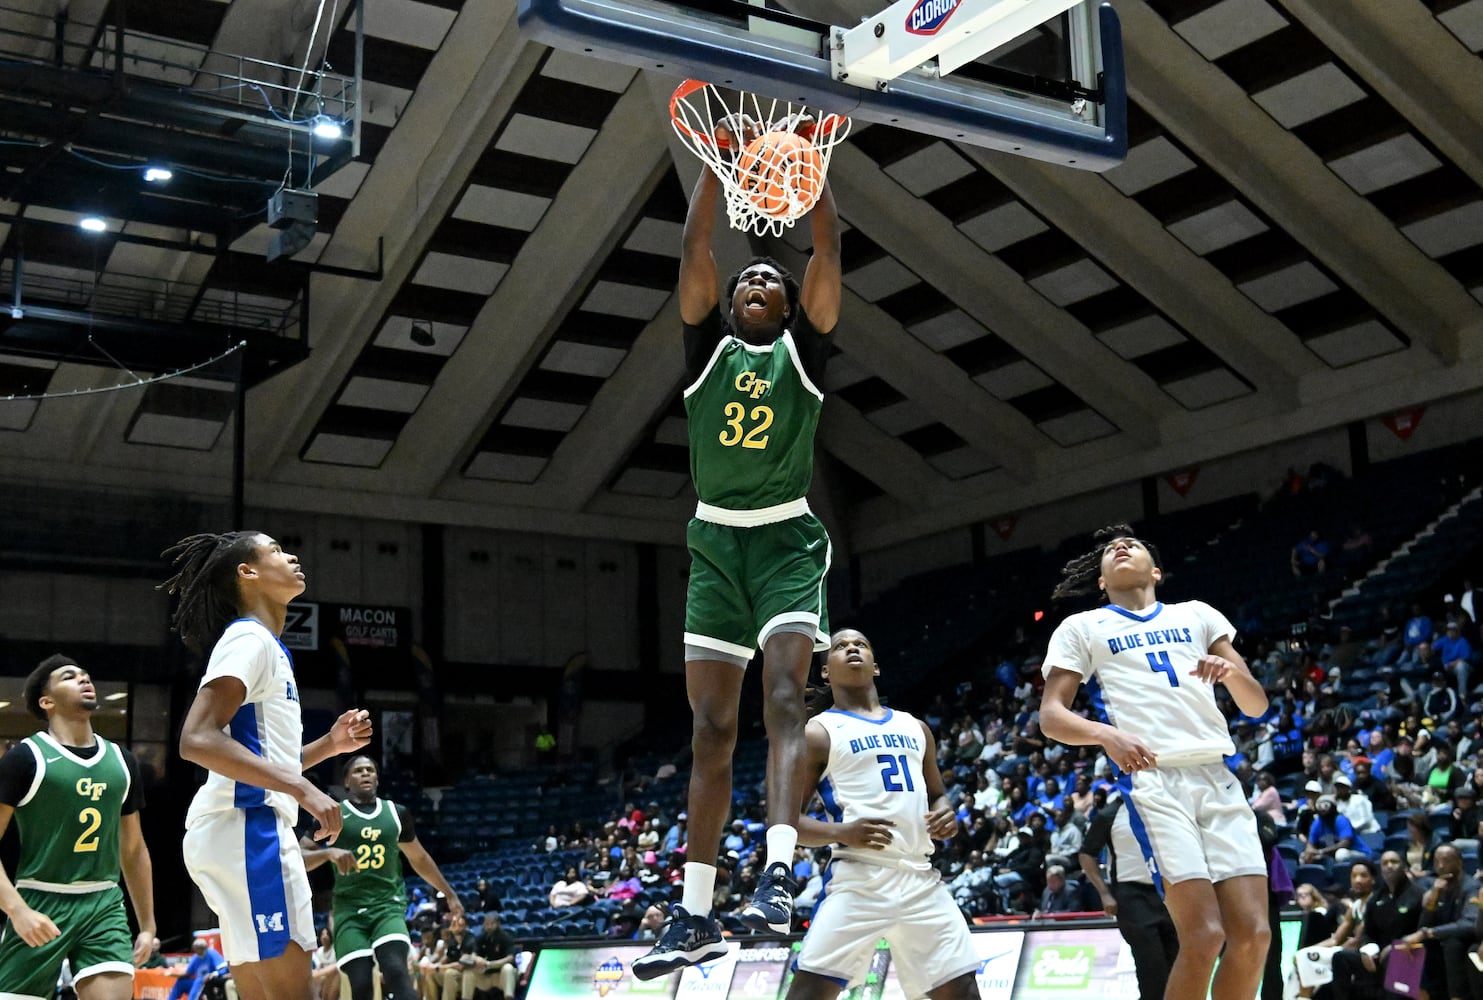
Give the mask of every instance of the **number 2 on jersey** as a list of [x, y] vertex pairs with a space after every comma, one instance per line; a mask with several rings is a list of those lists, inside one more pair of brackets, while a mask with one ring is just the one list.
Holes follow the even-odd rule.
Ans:
[[1172, 687], [1179, 687], [1179, 681], [1167, 651], [1147, 652], [1146, 657], [1152, 671], [1165, 673]]
[[744, 406], [736, 401], [725, 404], [724, 413], [728, 428], [719, 435], [719, 443], [726, 447], [732, 447], [740, 443], [742, 447], [761, 450], [766, 448], [770, 436], [763, 433], [773, 424], [774, 414], [770, 407], [763, 405], [753, 407], [749, 418], [757, 423], [749, 430], [745, 429], [742, 422], [747, 413]]
[[882, 771], [883, 785], [886, 791], [898, 792], [903, 791], [915, 791], [906, 755], [895, 756], [887, 754], [877, 755], [877, 761], [886, 765]]
[[97, 808], [87, 807], [78, 812], [78, 821], [84, 825], [84, 829], [77, 839], [74, 844], [74, 853], [86, 853], [97, 852], [99, 845], [99, 839], [96, 835], [102, 821], [101, 813]]

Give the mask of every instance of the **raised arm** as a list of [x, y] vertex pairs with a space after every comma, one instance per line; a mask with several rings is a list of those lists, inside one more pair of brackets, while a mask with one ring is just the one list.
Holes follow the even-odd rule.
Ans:
[[306, 771], [327, 758], [360, 749], [369, 744], [372, 733], [369, 711], [352, 709], [341, 714], [326, 734], [303, 747], [300, 767]]
[[1237, 653], [1228, 637], [1221, 637], [1212, 643], [1208, 653], [1201, 658], [1193, 675], [1212, 683], [1224, 683], [1237, 707], [1246, 715], [1253, 718], [1262, 716], [1268, 709], [1269, 699], [1261, 685], [1252, 675], [1243, 658]]
[[290, 794], [320, 825], [314, 839], [332, 839], [341, 829], [341, 815], [338, 803], [314, 786], [301, 772], [269, 761], [255, 754], [229, 736], [224, 730], [246, 699], [246, 687], [240, 679], [230, 675], [216, 677], [197, 691], [182, 728], [179, 751], [182, 758], [235, 781], [265, 789]]
[[821, 333], [830, 333], [837, 323], [842, 295], [842, 276], [840, 230], [837, 210], [830, 186], [826, 181], [822, 187], [818, 201], [808, 216], [813, 240], [812, 256], [805, 272], [800, 292], [800, 302], [814, 328]]
[[152, 877], [152, 860], [142, 836], [139, 813], [135, 812], [120, 817], [119, 840], [121, 869], [139, 928], [134, 944], [133, 954], [135, 965], [141, 965], [149, 958], [156, 932]]
[[720, 181], [709, 167], [704, 167], [691, 196], [684, 226], [678, 288], [681, 317], [686, 324], [700, 324], [718, 304], [719, 286], [716, 264], [711, 246], [720, 188]]

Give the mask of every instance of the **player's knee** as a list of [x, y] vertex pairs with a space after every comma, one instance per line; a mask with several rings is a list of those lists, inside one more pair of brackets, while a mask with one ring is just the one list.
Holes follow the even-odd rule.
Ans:
[[1226, 931], [1217, 914], [1212, 914], [1208, 917], [1193, 922], [1190, 926], [1181, 926], [1179, 935], [1180, 957], [1187, 955], [1198, 961], [1212, 963], [1219, 957], [1226, 945]]
[[1224, 929], [1229, 948], [1238, 948], [1249, 953], [1265, 955], [1271, 941], [1271, 931], [1268, 916], [1264, 913], [1240, 913], [1228, 918]]
[[693, 711], [693, 740], [696, 751], [722, 749], [728, 752], [735, 742], [737, 734], [737, 714], [734, 707], [705, 706], [697, 705]]

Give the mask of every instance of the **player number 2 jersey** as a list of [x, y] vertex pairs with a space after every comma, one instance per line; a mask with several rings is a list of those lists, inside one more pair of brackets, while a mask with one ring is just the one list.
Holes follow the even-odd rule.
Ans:
[[734, 510], [762, 509], [805, 498], [812, 476], [815, 433], [824, 397], [805, 372], [792, 332], [786, 332], [770, 345], [755, 346], [729, 335], [721, 337], [700, 377], [683, 391], [688, 423], [692, 479], [701, 503]]
[[351, 852], [356, 862], [356, 872], [345, 876], [334, 868], [334, 909], [343, 912], [374, 906], [394, 905], [398, 910], [406, 905], [399, 844], [402, 828], [397, 808], [392, 801], [378, 798], [372, 808], [364, 811], [348, 800], [341, 802], [342, 829], [331, 846]]
[[923, 778], [925, 739], [922, 724], [909, 713], [888, 709], [881, 719], [872, 719], [839, 709], [829, 709], [812, 721], [823, 725], [830, 737], [829, 759], [819, 783], [819, 794], [830, 821], [844, 823], [863, 818], [884, 818], [894, 823], [891, 845], [881, 850], [835, 848], [833, 857], [926, 871], [934, 848], [927, 830], [928, 795]]
[[130, 772], [117, 745], [96, 736], [101, 749], [89, 760], [80, 759], [43, 731], [24, 739], [36, 759], [36, 775], [29, 792], [15, 807], [15, 819], [20, 831], [20, 855], [16, 884], [24, 888], [47, 889], [52, 886], [69, 886], [72, 892], [106, 888], [117, 883], [120, 875], [119, 831], [121, 811], [130, 787]]
[[1053, 633], [1042, 669], [1045, 677], [1057, 666], [1080, 674], [1103, 721], [1139, 738], [1158, 755], [1158, 766], [1211, 762], [1235, 752], [1225, 719], [1216, 704], [1213, 686], [1190, 675], [1215, 640], [1235, 637], [1235, 629], [1221, 613], [1203, 602], [1193, 601], [1167, 605], [1160, 603], [1137, 612], [1112, 605], [1071, 615]]

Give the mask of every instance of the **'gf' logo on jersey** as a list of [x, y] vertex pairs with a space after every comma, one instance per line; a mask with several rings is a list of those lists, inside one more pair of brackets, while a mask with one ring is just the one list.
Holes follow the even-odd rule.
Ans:
[[374, 842], [378, 840], [381, 832], [381, 830], [371, 826], [364, 826], [360, 832], [360, 837]]
[[79, 778], [76, 784], [76, 790], [79, 795], [89, 798], [95, 802], [99, 801], [108, 787], [106, 782], [94, 782], [88, 777]]
[[739, 374], [735, 380], [735, 386], [738, 391], [749, 394], [752, 399], [758, 399], [770, 390], [771, 382], [757, 378], [756, 372], [746, 371]]

